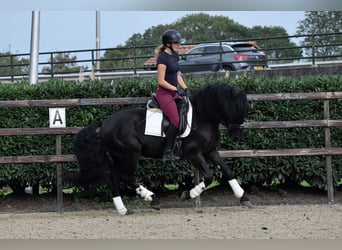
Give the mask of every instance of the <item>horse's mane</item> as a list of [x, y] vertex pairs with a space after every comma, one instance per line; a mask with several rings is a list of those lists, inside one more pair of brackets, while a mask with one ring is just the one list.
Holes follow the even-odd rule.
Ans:
[[199, 118], [203, 120], [220, 123], [227, 127], [232, 124], [242, 124], [247, 114], [248, 110], [248, 104], [247, 97], [245, 91], [237, 89], [229, 85], [225, 84], [213, 84], [205, 87], [194, 92], [191, 100], [194, 110]]

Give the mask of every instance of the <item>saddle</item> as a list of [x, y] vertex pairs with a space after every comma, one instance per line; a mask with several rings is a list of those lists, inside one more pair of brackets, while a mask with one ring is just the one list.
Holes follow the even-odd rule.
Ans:
[[[182, 97], [184, 98], [179, 98], [175, 99], [178, 110], [180, 117], [180, 119], [179, 134], [183, 134], [187, 128], [188, 124], [187, 114], [189, 110], [189, 102], [188, 98]], [[156, 93], [152, 93], [151, 96], [151, 100], [149, 100], [147, 104], [147, 108], [151, 111], [162, 112], [160, 108], [160, 106], [156, 98]], [[168, 118], [163, 114], [163, 119], [161, 125], [162, 126], [161, 131], [165, 132], [170, 124], [170, 122]]]

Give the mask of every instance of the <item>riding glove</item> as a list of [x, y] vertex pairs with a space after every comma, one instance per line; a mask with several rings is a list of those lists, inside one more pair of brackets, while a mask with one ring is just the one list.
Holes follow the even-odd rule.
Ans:
[[191, 95], [191, 93], [189, 89], [187, 88], [184, 89], [184, 90], [180, 88], [178, 88], [177, 91], [180, 96], [185, 96], [190, 97]]

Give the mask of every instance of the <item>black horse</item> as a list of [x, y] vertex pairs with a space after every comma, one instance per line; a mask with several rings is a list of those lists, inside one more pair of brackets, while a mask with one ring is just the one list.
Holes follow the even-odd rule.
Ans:
[[[114, 113], [106, 119], [94, 123], [82, 129], [75, 138], [75, 151], [79, 164], [79, 172], [73, 173], [66, 173], [64, 177], [66, 181], [72, 181], [76, 184], [86, 185], [102, 181], [106, 182], [110, 181], [114, 205], [118, 212], [123, 215], [127, 214], [127, 210], [121, 199], [120, 188], [123, 183], [134, 188], [135, 192], [147, 201], [151, 201], [151, 206], [156, 209], [160, 208], [159, 202], [155, 194], [144, 187], [136, 183], [134, 175], [140, 158], [142, 157], [161, 159], [164, 146], [164, 137], [145, 135], [146, 108], [127, 108]], [[226, 84], [213, 84], [195, 91], [190, 99], [193, 110], [192, 124], [190, 133], [187, 137], [181, 138], [180, 158], [191, 162], [203, 178], [200, 183], [190, 190], [181, 195], [189, 199], [198, 197], [213, 180], [213, 174], [206, 162], [209, 162], [221, 169], [223, 177], [227, 180], [235, 195], [242, 205], [249, 205], [249, 200], [246, 196], [244, 191], [237, 182], [231, 169], [220, 157], [217, 148], [220, 141], [219, 123], [228, 128], [231, 136], [242, 136], [242, 125], [248, 112], [248, 103], [246, 93]]]

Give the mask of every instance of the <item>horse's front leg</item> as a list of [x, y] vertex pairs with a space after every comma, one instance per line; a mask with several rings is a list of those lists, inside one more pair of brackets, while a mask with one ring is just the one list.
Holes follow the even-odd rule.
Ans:
[[251, 206], [249, 199], [246, 195], [245, 192], [239, 184], [236, 179], [231, 169], [223, 160], [219, 155], [217, 151], [212, 151], [208, 156], [208, 160], [210, 160], [214, 165], [219, 167], [224, 175], [227, 177], [228, 181], [229, 184], [232, 189], [235, 196], [236, 197], [240, 199], [240, 201], [241, 205], [250, 206]]
[[204, 179], [193, 188], [189, 191], [184, 191], [182, 194], [181, 198], [184, 199], [192, 199], [198, 197], [205, 189], [208, 185], [212, 183], [213, 178], [213, 174], [207, 165], [206, 165], [204, 157], [200, 155], [195, 156], [189, 159], [193, 165], [199, 172], [199, 173]]

